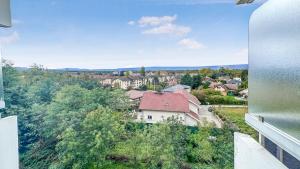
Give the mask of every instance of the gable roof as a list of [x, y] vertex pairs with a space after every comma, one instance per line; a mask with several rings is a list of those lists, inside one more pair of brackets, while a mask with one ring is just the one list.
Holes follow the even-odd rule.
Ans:
[[170, 93], [168, 92], [164, 93], [150, 92], [145, 92], [141, 101], [139, 109], [144, 110], [166, 111], [169, 112], [183, 112], [188, 113], [190, 112], [189, 107], [188, 99], [185, 98], [182, 94], [176, 93]]
[[238, 90], [238, 85], [234, 84], [225, 84], [224, 87], [225, 85], [226, 89], [231, 90]]
[[177, 93], [181, 94], [187, 99], [192, 102], [196, 104], [201, 105], [201, 103], [196, 97], [185, 90], [178, 90], [173, 93]]
[[126, 93], [128, 97], [129, 95], [129, 98], [133, 100], [138, 99], [142, 97], [144, 96], [142, 95], [146, 92], [145, 91], [131, 90], [127, 92]]

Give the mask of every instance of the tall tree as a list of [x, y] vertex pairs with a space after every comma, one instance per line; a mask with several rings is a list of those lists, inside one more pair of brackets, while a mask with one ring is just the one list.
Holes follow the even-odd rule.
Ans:
[[145, 67], [143, 66], [142, 65], [140, 72], [141, 75], [144, 76], [146, 75]]
[[185, 74], [181, 79], [180, 83], [184, 85], [192, 86], [193, 84], [193, 78], [189, 75], [191, 74]]
[[202, 78], [200, 74], [193, 76], [192, 79], [193, 83], [192, 81], [192, 88], [195, 89], [199, 87], [202, 83]]

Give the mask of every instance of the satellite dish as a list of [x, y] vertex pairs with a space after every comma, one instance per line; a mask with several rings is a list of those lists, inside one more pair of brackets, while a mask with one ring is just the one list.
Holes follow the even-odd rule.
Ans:
[[11, 27], [11, 20], [10, 5], [10, 0], [0, 0], [0, 27]]

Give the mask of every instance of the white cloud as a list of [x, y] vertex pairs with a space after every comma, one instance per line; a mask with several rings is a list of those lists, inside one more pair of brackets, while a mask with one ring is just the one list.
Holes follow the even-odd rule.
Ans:
[[183, 39], [177, 43], [180, 45], [190, 49], [198, 49], [205, 48], [205, 46], [201, 43], [193, 39], [192, 39], [187, 38]]
[[130, 21], [129, 20], [128, 25], [135, 25], [135, 21]]
[[138, 20], [139, 25], [143, 27], [144, 26], [157, 26], [167, 24], [173, 23], [177, 18], [177, 16], [175, 15], [173, 16], [163, 16], [159, 17], [149, 16], [145, 16], [141, 17], [139, 21]]
[[145, 34], [161, 34], [178, 35], [180, 36], [188, 34], [191, 30], [191, 28], [186, 26], [182, 26], [171, 24], [167, 24], [163, 25], [149, 29], [143, 31], [142, 33]]
[[0, 37], [0, 45], [5, 45], [13, 43], [19, 40], [19, 34], [17, 32], [13, 32], [12, 34], [5, 36]]
[[188, 34], [190, 31], [191, 33], [191, 28], [187, 26], [178, 25], [174, 22], [177, 20], [177, 15], [172, 15], [174, 16], [145, 16], [141, 17], [138, 21], [129, 21], [128, 24], [131, 25], [135, 24], [136, 23], [140, 26], [142, 30], [142, 34], [160, 34], [173, 35], [182, 36]]

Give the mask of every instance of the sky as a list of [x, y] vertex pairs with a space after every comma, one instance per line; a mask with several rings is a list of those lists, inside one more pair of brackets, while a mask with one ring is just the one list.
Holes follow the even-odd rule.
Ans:
[[248, 5], [236, 6], [233, 0], [71, 0], [13, 0], [11, 6], [13, 28], [0, 29], [0, 42], [3, 58], [10, 60], [18, 67], [29, 67], [35, 63], [40, 64], [48, 68], [88, 68], [92, 69], [111, 68], [121, 68], [147, 66], [198, 66], [240, 64], [247, 64], [248, 28], [248, 21], [252, 12], [261, 5], [261, 1]]

